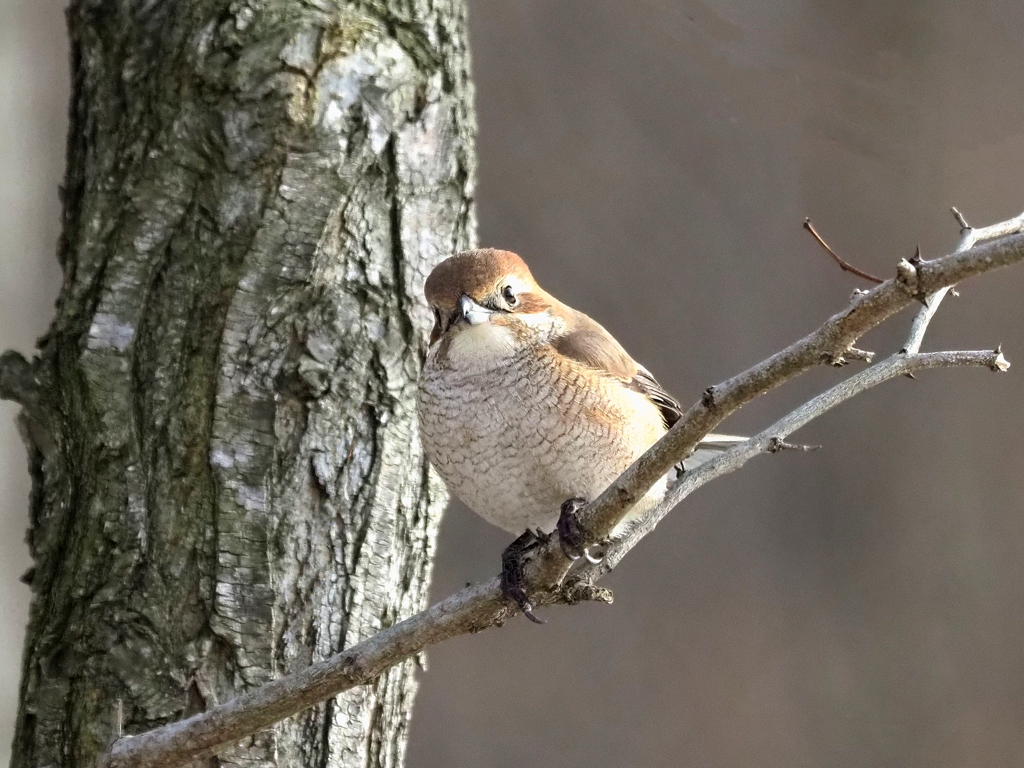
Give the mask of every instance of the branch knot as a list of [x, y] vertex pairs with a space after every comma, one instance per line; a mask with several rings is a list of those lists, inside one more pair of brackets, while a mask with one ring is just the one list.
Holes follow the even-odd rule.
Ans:
[[784, 441], [781, 437], [774, 436], [769, 439], [766, 451], [771, 454], [775, 454], [784, 450], [795, 450], [804, 452], [817, 450], [822, 447], [819, 445], [813, 445], [795, 444]]
[[921, 268], [925, 263], [921, 258], [919, 245], [911, 259], [901, 259], [897, 265], [896, 283], [911, 296], [927, 307], [927, 293], [922, 284]]
[[715, 386], [709, 386], [702, 394], [702, 404], [709, 409], [714, 409], [717, 407], [717, 403], [715, 399]]
[[1011, 364], [1003, 354], [1001, 346], [1000, 344], [993, 352], [995, 356], [990, 367], [993, 372], [1007, 372]]
[[565, 604], [574, 605], [583, 602], [598, 602], [611, 605], [614, 601], [613, 593], [610, 589], [599, 587], [583, 579], [568, 579], [560, 588], [560, 597]]
[[873, 351], [862, 350], [851, 346], [839, 355], [831, 352], [826, 352], [822, 354], [822, 360], [827, 364], [837, 367], [841, 367], [846, 365], [851, 361], [859, 361], [868, 363], [872, 362], [875, 355]]
[[35, 366], [20, 353], [14, 350], [9, 350], [0, 355], [0, 399], [10, 400], [18, 403], [28, 409], [37, 403], [40, 386], [35, 376]]

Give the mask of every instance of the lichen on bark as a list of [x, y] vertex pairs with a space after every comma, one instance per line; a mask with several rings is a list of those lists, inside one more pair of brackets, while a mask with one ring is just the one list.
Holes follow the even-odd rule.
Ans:
[[[89, 765], [120, 729], [129, 734], [181, 717], [353, 644], [423, 606], [444, 493], [421, 456], [412, 403], [429, 317], [421, 298], [425, 276], [439, 259], [473, 244], [474, 123], [463, 3], [459, 0], [365, 2], [78, 0], [69, 7], [73, 84], [61, 260], [65, 276], [54, 322], [31, 365], [11, 355], [0, 360], [0, 394], [17, 398], [34, 481], [29, 542], [36, 563], [13, 766]], [[409, 664], [267, 732], [217, 758], [228, 765], [400, 766], [415, 683]]]

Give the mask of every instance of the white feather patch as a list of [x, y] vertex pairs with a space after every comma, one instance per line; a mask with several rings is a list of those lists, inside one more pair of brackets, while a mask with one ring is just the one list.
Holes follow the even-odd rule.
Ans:
[[448, 361], [452, 369], [465, 372], [473, 372], [489, 370], [505, 363], [513, 354], [515, 350], [514, 336], [507, 328], [488, 322], [465, 328], [453, 336], [448, 352]]

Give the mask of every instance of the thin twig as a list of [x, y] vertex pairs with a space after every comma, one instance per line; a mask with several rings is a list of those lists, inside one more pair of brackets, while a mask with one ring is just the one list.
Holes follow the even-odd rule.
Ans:
[[884, 283], [883, 279], [876, 277], [853, 266], [837, 255], [823, 239], [815, 229], [809, 217], [805, 217], [803, 226], [826, 252], [833, 258], [843, 271], [847, 271], [872, 282], [879, 284]]
[[[448, 638], [498, 625], [514, 613], [502, 600], [498, 578], [459, 592], [351, 647], [290, 676], [279, 678], [205, 712], [134, 737], [117, 740], [99, 762], [110, 768], [176, 768], [254, 733], [352, 687], [366, 683], [425, 648]], [[831, 357], [839, 357], [866, 332], [923, 295], [981, 273], [1024, 260], [1024, 235], [1020, 235], [933, 261], [901, 265], [900, 278], [890, 280], [853, 299], [849, 306], [809, 335], [744, 372], [706, 392], [671, 429], [600, 496], [581, 510], [581, 523], [591, 543], [606, 537], [618, 521], [650, 487], [691, 451], [704, 436], [739, 407]], [[602, 591], [586, 585], [562, 584], [571, 564], [555, 539], [538, 549], [527, 570], [527, 581], [537, 605], [571, 602], [581, 599], [603, 599]]]
[[969, 230], [971, 227], [968, 223], [963, 215], [955, 206], [951, 206], [950, 210], [955, 219], [960, 226], [961, 231]]

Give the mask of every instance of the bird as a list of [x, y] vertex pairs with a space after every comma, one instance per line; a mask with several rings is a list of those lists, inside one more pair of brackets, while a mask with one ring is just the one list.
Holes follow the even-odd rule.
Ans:
[[[562, 549], [568, 557], [593, 559], [583, 544], [576, 511], [595, 498], [682, 417], [681, 405], [596, 321], [556, 299], [536, 282], [523, 259], [513, 252], [493, 249], [463, 251], [440, 262], [428, 275], [423, 292], [434, 319], [418, 389], [418, 419], [425, 456], [453, 495], [488, 522], [519, 536], [502, 554], [502, 591], [530, 620], [542, 623], [534, 614], [523, 584], [524, 557], [557, 529]], [[608, 538], [620, 538], [665, 496], [668, 478], [663, 476], [627, 513]], [[746, 438], [709, 434], [682, 466], [688, 469]]]

